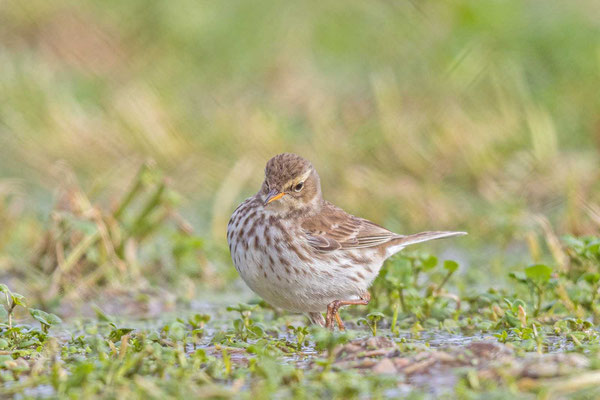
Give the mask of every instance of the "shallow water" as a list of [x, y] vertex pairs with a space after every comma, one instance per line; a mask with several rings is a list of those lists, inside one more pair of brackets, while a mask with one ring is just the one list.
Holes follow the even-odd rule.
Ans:
[[[493, 370], [493, 358], [480, 361], [472, 354], [470, 345], [483, 344], [499, 348], [498, 357], [505, 357], [515, 371], [523, 371], [527, 363], [533, 363], [532, 371], [545, 371], [538, 365], [546, 360], [529, 357], [537, 354], [515, 350], [511, 345], [506, 346], [499, 343], [493, 332], [469, 334], [439, 330], [425, 330], [416, 335], [410, 331], [401, 331], [395, 336], [389, 328], [379, 328], [377, 337], [390, 339], [381, 349], [393, 348], [393, 352], [367, 356], [358, 353], [338, 355], [333, 365], [334, 370], [351, 368], [365, 375], [383, 373], [376, 371], [378, 365], [387, 357], [394, 362], [402, 361], [408, 363], [403, 367], [416, 368], [416, 372], [408, 372], [395, 364], [397, 368], [391, 375], [397, 382], [397, 387], [386, 392], [389, 397], [403, 397], [417, 388], [429, 394], [432, 398], [451, 393], [459, 380], [464, 378], [469, 370], [481, 371], [486, 369]], [[213, 338], [218, 333], [232, 328], [233, 319], [239, 318], [239, 313], [226, 311], [227, 306], [235, 303], [231, 294], [224, 293], [210, 300], [200, 299], [172, 310], [162, 312], [158, 315], [148, 315], [135, 318], [130, 316], [114, 317], [117, 327], [151, 331], [160, 330], [164, 325], [179, 319], [184, 320], [197, 313], [210, 315], [211, 319], [204, 329], [204, 336], [195, 344], [186, 344], [185, 353], [190, 355], [198, 348], [204, 349], [209, 355], [219, 358], [223, 356], [221, 348], [213, 343]], [[279, 362], [305, 370], [319, 370], [323, 367], [314, 361], [325, 359], [325, 354], [317, 351], [314, 342], [309, 340], [301, 351], [277, 355]], [[296, 344], [296, 336], [284, 328], [289, 322], [298, 327], [307, 323], [304, 316], [289, 315], [273, 320], [272, 311], [259, 309], [251, 316], [268, 327], [276, 325], [282, 330], [271, 339]], [[550, 362], [556, 364], [573, 360], [552, 359], [550, 355], [567, 353], [578, 349], [566, 336], [548, 335], [544, 339], [544, 352]], [[88, 323], [92, 325], [99, 323], [95, 318], [66, 321], [59, 329], [53, 329], [52, 334], [63, 343], [80, 334], [84, 334], [84, 328]], [[373, 338], [370, 330], [363, 326], [357, 326], [351, 318], [348, 322], [348, 332], [352, 338], [352, 343], [364, 344]], [[246, 365], [253, 356], [243, 348], [227, 347], [227, 351], [233, 364]], [[21, 396], [47, 398], [55, 395], [53, 387], [45, 384], [26, 389]], [[508, 340], [515, 339], [515, 335], [510, 333]], [[248, 345], [257, 342], [248, 339]], [[428, 365], [419, 367], [420, 363]], [[453, 357], [457, 362], [452, 364]], [[556, 366], [557, 371], [563, 370]]]

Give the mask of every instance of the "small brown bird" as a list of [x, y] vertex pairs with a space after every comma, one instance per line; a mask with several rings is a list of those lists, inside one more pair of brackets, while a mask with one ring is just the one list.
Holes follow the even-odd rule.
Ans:
[[370, 299], [368, 289], [386, 259], [409, 245], [430, 240], [467, 234], [463, 232], [426, 232], [405, 236], [394, 233], [368, 220], [351, 215], [322, 198], [319, 175], [310, 162], [295, 154], [285, 153], [274, 157], [267, 162], [264, 182], [257, 194], [245, 200], [233, 213], [228, 225], [227, 237], [230, 251], [235, 267], [248, 286], [270, 304], [294, 312], [307, 313], [313, 323], [333, 329], [334, 318], [342, 331], [344, 326], [338, 314], [339, 307], [346, 305], [367, 305]]

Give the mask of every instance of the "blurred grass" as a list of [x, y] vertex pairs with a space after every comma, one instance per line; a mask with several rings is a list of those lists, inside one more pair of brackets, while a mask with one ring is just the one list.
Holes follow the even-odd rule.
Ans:
[[124, 195], [140, 166], [149, 158], [172, 179], [172, 187], [184, 195], [183, 211], [206, 242], [207, 253], [222, 268], [225, 225], [235, 204], [258, 189], [265, 161], [276, 153], [292, 150], [312, 160], [321, 174], [326, 197], [354, 214], [365, 216], [402, 233], [428, 229], [468, 229], [476, 254], [469, 255], [481, 271], [503, 272], [515, 248], [523, 249], [527, 240], [544, 233], [546, 219], [557, 233], [597, 233], [600, 226], [600, 6], [597, 1], [485, 1], [411, 2], [311, 1], [305, 2], [113, 1], [33, 0], [0, 4], [0, 207], [0, 267], [23, 263], [43, 229], [56, 188], [65, 184], [64, 164], [75, 172], [85, 192], [107, 205]]

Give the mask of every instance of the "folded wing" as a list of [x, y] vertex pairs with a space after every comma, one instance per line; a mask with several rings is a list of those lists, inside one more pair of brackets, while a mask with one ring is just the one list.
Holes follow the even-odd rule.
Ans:
[[368, 220], [350, 215], [341, 209], [326, 201], [320, 213], [305, 219], [301, 225], [309, 243], [316, 251], [327, 252], [342, 249], [353, 249], [383, 246], [392, 254], [409, 245], [442, 238], [466, 235], [466, 232], [453, 232], [443, 231], [423, 232], [411, 235], [400, 235], [390, 231]]
[[336, 207], [330, 203], [326, 202], [319, 214], [308, 218], [303, 221], [302, 226], [310, 245], [317, 250], [323, 252], [331, 251], [339, 249], [350, 249], [372, 247], [378, 246], [399, 238], [403, 237], [367, 220], [353, 216]]

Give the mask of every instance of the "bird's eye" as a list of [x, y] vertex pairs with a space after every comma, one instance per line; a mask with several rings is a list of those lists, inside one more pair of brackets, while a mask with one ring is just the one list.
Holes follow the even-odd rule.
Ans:
[[301, 182], [297, 184], [293, 187], [294, 191], [299, 192], [303, 189], [304, 183], [305, 182]]

